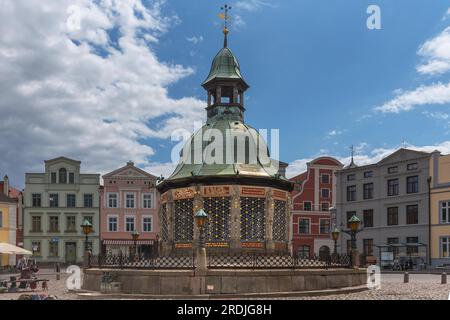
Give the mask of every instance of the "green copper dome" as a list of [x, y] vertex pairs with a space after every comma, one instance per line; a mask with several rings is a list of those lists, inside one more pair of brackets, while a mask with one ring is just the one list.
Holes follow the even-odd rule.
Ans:
[[245, 87], [248, 87], [240, 71], [239, 63], [236, 58], [228, 47], [223, 47], [218, 53], [213, 60], [209, 74], [205, 81], [201, 84], [204, 86], [211, 81], [215, 79], [233, 79], [240, 80], [244, 83]]

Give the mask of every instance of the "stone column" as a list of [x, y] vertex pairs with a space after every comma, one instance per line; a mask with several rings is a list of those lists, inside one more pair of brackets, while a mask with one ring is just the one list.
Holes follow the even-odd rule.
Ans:
[[231, 208], [230, 212], [231, 216], [230, 217], [230, 249], [233, 251], [237, 250], [241, 248], [240, 233], [240, 190], [239, 186], [233, 186], [231, 189]]
[[220, 104], [221, 100], [221, 86], [218, 86], [216, 89], [216, 104]]
[[172, 194], [172, 191], [168, 191], [168, 200], [166, 204], [166, 211], [168, 227], [168, 239], [162, 243], [162, 248], [161, 248], [163, 256], [171, 253], [174, 245], [174, 222], [175, 224], [174, 215], [174, 211], [175, 209], [174, 202]]
[[234, 103], [237, 103], [238, 101], [238, 90], [235, 86], [233, 89], [233, 94], [232, 101], [230, 102]]
[[208, 107], [211, 106], [211, 93], [212, 92], [208, 91], [207, 100], [207, 105]]
[[269, 188], [267, 192], [266, 205], [266, 216], [265, 214], [266, 220], [266, 227], [265, 233], [266, 237], [266, 248], [267, 252], [272, 253], [275, 251], [275, 244], [273, 240], [273, 233], [274, 211], [274, 202], [272, 188]]

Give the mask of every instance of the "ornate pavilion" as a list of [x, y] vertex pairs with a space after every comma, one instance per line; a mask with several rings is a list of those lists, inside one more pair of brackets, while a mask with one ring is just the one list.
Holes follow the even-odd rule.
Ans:
[[[212, 62], [210, 73], [202, 84], [207, 93], [207, 123], [189, 138], [180, 154], [180, 162], [170, 177], [161, 181], [157, 187], [161, 194], [161, 205], [159, 215], [161, 249], [163, 253], [178, 253], [195, 248], [198, 244], [199, 231], [194, 221], [194, 214], [202, 208], [206, 213], [205, 238], [207, 250], [233, 253], [255, 251], [284, 253], [291, 252], [290, 193], [294, 185], [283, 176], [277, 167], [279, 162], [271, 159], [267, 145], [259, 133], [244, 121], [244, 93], [249, 87], [241, 73], [239, 63], [227, 44], [228, 28], [224, 26], [224, 45]], [[232, 161], [218, 161], [211, 163], [210, 159], [193, 160], [197, 154], [203, 155], [218, 138], [209, 132], [221, 133], [223, 138], [230, 134], [235, 139], [224, 139], [223, 147], [223, 155], [217, 155], [217, 150], [212, 152], [212, 156]], [[242, 157], [237, 154], [237, 141], [245, 141]]]

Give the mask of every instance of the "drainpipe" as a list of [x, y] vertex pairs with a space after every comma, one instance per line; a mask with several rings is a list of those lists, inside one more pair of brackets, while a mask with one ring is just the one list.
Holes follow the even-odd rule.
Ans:
[[432, 178], [430, 175], [427, 179], [428, 185], [428, 222], [429, 220], [428, 227], [428, 264], [431, 266], [431, 221], [431, 184]]

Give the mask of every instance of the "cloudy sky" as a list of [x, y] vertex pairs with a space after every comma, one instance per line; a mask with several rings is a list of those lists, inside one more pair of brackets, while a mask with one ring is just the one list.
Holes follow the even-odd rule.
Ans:
[[[82, 161], [82, 171], [106, 173], [131, 160], [156, 175], [169, 175], [171, 168], [172, 132], [178, 128], [193, 128], [194, 120], [205, 120], [205, 95], [200, 85], [206, 76], [212, 59], [223, 43], [218, 15], [222, 0], [171, 0], [161, 1], [137, 0], [0, 0], [0, 175], [8, 174], [16, 186], [23, 187], [24, 172], [42, 172], [44, 160], [63, 155]], [[240, 62], [244, 76], [251, 87], [246, 97], [246, 121], [257, 128], [280, 129], [280, 159], [290, 163], [289, 174], [294, 175], [304, 169], [306, 162], [320, 155], [332, 155], [344, 162], [349, 162], [349, 145], [355, 145], [358, 165], [377, 161], [400, 146], [429, 151], [436, 149], [450, 154], [450, 9], [446, 1], [413, 0], [377, 1], [349, 0], [344, 2], [319, 0], [237, 0], [228, 2], [232, 7], [232, 23], [229, 44]], [[381, 30], [370, 30], [366, 28], [367, 7], [375, 2], [381, 9]]]

